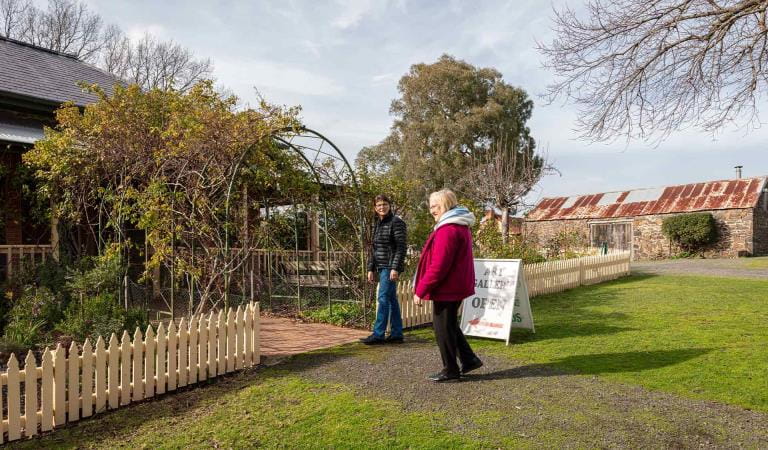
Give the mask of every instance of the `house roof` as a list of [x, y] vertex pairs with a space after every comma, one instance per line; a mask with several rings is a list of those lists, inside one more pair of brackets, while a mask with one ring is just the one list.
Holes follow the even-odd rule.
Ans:
[[766, 177], [749, 178], [706, 182], [672, 186], [566, 197], [543, 198], [525, 219], [529, 221], [537, 221], [571, 219], [600, 219], [629, 217], [645, 215], [689, 212], [709, 210], [752, 208], [756, 206], [761, 193], [766, 186]]
[[99, 84], [105, 91], [111, 92], [113, 85], [122, 81], [107, 72], [85, 63], [70, 55], [56, 52], [29, 44], [6, 38], [0, 36], [0, 94], [10, 95], [44, 103], [59, 104], [70, 100], [80, 106], [97, 101], [97, 96], [83, 91], [77, 84], [83, 82]]
[[44, 138], [43, 125], [40, 123], [31, 124], [23, 123], [19, 123], [5, 120], [0, 117], [0, 141], [3, 141], [26, 144], [33, 144], [38, 140]]

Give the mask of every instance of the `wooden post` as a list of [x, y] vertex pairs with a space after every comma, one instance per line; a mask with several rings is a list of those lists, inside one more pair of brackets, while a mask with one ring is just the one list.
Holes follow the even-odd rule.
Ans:
[[93, 402], [93, 351], [91, 341], [87, 337], [83, 345], [82, 356], [82, 409], [81, 414], [83, 418], [92, 416]]
[[227, 337], [226, 348], [226, 372], [230, 372], [234, 371], [235, 367], [236, 341], [236, 336], [235, 313], [233, 309], [229, 308], [226, 318]]
[[73, 422], [79, 420], [80, 408], [80, 361], [77, 344], [73, 341], [69, 347], [68, 360], [67, 400], [68, 402], [68, 413], [67, 422]]
[[198, 320], [198, 331], [199, 333], [198, 338], [199, 342], [198, 347], [198, 374], [197, 379], [201, 381], [207, 379], [208, 368], [207, 364], [208, 360], [207, 350], [208, 352], [208, 323], [205, 317], [201, 314]]
[[252, 311], [253, 303], [252, 302], [245, 306], [243, 313], [244, 313], [244, 363], [245, 367], [249, 367], [253, 366], [253, 318], [251, 313]]
[[53, 352], [46, 347], [43, 353], [42, 366], [41, 406], [42, 415], [41, 422], [41, 431], [50, 431], [53, 427]]
[[235, 313], [236, 331], [235, 367], [238, 370], [243, 368], [243, 361], [245, 350], [244, 333], [245, 317], [242, 305], [239, 305]]
[[217, 341], [218, 337], [217, 332], [217, 322], [213, 315], [210, 311], [207, 323], [208, 327], [207, 337], [208, 339], [207, 363], [208, 373], [208, 378], [213, 378], [217, 376]]
[[156, 356], [155, 352], [157, 340], [151, 325], [148, 325], [145, 335], [145, 350], [144, 367], [145, 373], [144, 377], [145, 383], [145, 398], [150, 398], [154, 396], [157, 382], [156, 373]]
[[187, 385], [188, 361], [188, 328], [186, 318], [182, 317], [179, 325], [178, 336], [179, 334], [178, 345], [178, 381], [177, 383], [178, 387], [183, 387]]
[[66, 421], [66, 373], [67, 371], [65, 355], [65, 350], [58, 343], [54, 355], [54, 401], [53, 405], [54, 421], [54, 426], [63, 425]]
[[258, 365], [260, 362], [260, 302], [255, 302], [253, 309], [253, 364]]
[[18, 362], [14, 354], [12, 353], [8, 362], [7, 375], [7, 403], [8, 431], [8, 441], [20, 439], [21, 435], [20, 410], [20, 376]]
[[169, 323], [168, 334], [168, 341], [167, 345], [168, 353], [168, 367], [167, 365], [168, 376], [167, 380], [168, 386], [168, 391], [172, 391], [176, 389], [177, 385], [177, 346], [178, 338], [175, 324], [173, 320]]
[[120, 368], [119, 364], [120, 350], [120, 345], [115, 333], [112, 333], [109, 343], [108, 356], [108, 403], [110, 409], [116, 409], [119, 405], [120, 381]]
[[35, 358], [30, 349], [26, 357], [24, 369], [25, 375], [24, 379], [25, 389], [25, 418], [24, 433], [27, 438], [37, 434], [37, 412], [38, 408], [37, 393], [37, 366]]
[[226, 371], [226, 353], [227, 335], [224, 311], [220, 310], [218, 315], [217, 326], [217, 375], [223, 375]]
[[132, 384], [132, 394], [131, 398], [133, 402], [143, 400], [145, 388], [144, 387], [144, 369], [143, 364], [144, 360], [143, 349], [143, 338], [142, 333], [138, 327], [137, 327], [134, 333], [134, 337], [132, 347]]
[[166, 392], [166, 374], [167, 342], [167, 334], [163, 323], [160, 323], [157, 334], [157, 346], [156, 353], [157, 351], [156, 376], [157, 379], [156, 394], [162, 394]]
[[198, 359], [199, 349], [198, 347], [199, 323], [198, 317], [193, 315], [190, 320], [189, 329], [190, 329], [189, 338], [189, 362], [188, 383], [193, 384], [197, 382], [199, 373], [198, 366]]
[[121, 341], [120, 350], [120, 374], [121, 378], [120, 385], [120, 406], [130, 404], [131, 384], [131, 373], [132, 369], [131, 362], [131, 343], [129, 334], [124, 330]]

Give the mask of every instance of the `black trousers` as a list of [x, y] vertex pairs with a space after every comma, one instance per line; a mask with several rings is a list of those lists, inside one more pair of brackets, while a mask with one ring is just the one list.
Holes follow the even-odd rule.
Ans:
[[433, 324], [435, 335], [442, 359], [443, 365], [443, 372], [451, 377], [460, 373], [460, 369], [457, 363], [457, 356], [463, 365], [467, 364], [473, 361], [476, 357], [461, 330], [458, 321], [458, 312], [462, 302], [447, 302], [433, 301]]

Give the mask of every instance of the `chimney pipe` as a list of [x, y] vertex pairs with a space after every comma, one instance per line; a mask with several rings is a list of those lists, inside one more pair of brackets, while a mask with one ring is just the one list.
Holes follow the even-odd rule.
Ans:
[[735, 168], [736, 176], [737, 179], [741, 179], [742, 177], [742, 170], [743, 166], [739, 165], [738, 165], [733, 168]]

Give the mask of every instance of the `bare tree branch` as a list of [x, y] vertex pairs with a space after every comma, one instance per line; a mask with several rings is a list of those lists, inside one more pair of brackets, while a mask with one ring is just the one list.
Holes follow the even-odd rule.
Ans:
[[766, 18], [767, 0], [726, 0], [718, 2], [710, 0], [589, 0], [585, 20], [569, 9], [554, 12], [557, 37], [550, 43], [537, 45], [546, 58], [545, 66], [554, 70], [558, 79], [547, 91], [550, 102], [561, 96], [575, 101], [581, 111], [577, 124], [583, 138], [598, 141], [624, 136], [630, 138], [666, 137], [670, 133], [688, 125], [714, 132], [730, 122], [750, 126], [759, 126], [757, 102], [768, 81], [763, 70], [768, 59]]

